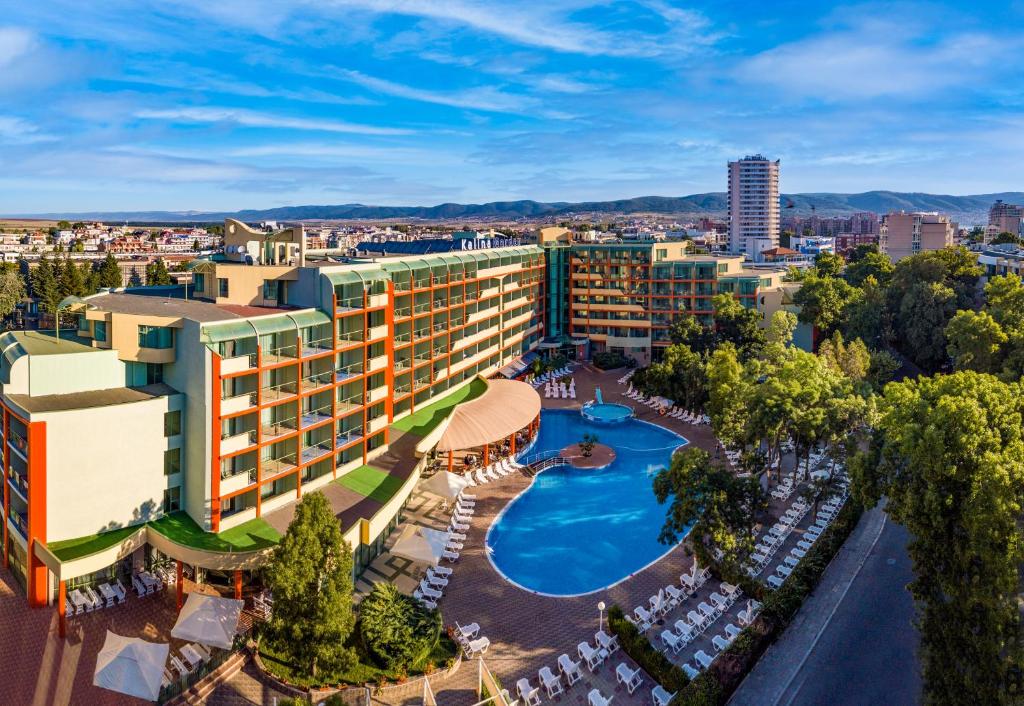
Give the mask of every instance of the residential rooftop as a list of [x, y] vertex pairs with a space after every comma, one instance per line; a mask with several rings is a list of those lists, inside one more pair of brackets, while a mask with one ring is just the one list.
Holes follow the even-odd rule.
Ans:
[[222, 305], [204, 301], [182, 299], [173, 297], [147, 295], [140, 292], [127, 293], [121, 292], [111, 292], [91, 296], [84, 300], [88, 305], [106, 311], [123, 314], [187, 319], [201, 323], [206, 323], [282, 313], [295, 310], [288, 308], [232, 305]]
[[59, 339], [54, 331], [44, 330], [36, 331], [12, 331], [4, 334], [5, 342], [13, 338], [28, 355], [48, 355], [92, 352], [97, 350], [90, 345], [89, 340], [76, 336], [73, 330], [60, 331]]
[[179, 393], [173, 387], [162, 383], [137, 387], [125, 387], [70, 393], [36, 396], [20, 394], [9, 394], [8, 399], [29, 413], [40, 413], [93, 408], [138, 402]]

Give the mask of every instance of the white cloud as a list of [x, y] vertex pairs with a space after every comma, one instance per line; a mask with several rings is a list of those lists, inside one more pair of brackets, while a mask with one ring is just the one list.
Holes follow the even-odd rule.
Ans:
[[229, 123], [249, 127], [302, 130], [372, 135], [405, 135], [414, 132], [406, 129], [377, 127], [340, 121], [290, 117], [231, 108], [182, 107], [173, 109], [151, 110], [142, 110], [135, 113], [135, 117], [142, 119], [190, 123]]
[[27, 30], [17, 27], [0, 27], [0, 69], [14, 62], [14, 60], [28, 52], [34, 44], [34, 35]]
[[367, 75], [357, 71], [337, 68], [332, 75], [376, 92], [396, 97], [454, 107], [492, 112], [522, 112], [531, 101], [526, 97], [509, 94], [489, 87], [464, 89], [459, 91], [430, 91]]
[[566, 10], [576, 10], [596, 3], [485, 3], [466, 0], [328, 0], [332, 6], [360, 9], [380, 14], [392, 14], [423, 18], [438, 22], [463, 26], [519, 44], [562, 52], [589, 55], [653, 57], [679, 51], [682, 46], [703, 44], [713, 39], [705, 31], [708, 22], [697, 13], [675, 9], [658, 0], [642, 3], [654, 11], [669, 25], [668, 32], [653, 35], [642, 32], [607, 32], [584, 23], [567, 20], [564, 16]]
[[871, 20], [850, 28], [833, 31], [775, 47], [754, 56], [738, 65], [733, 75], [743, 83], [768, 87], [789, 95], [814, 97], [827, 102], [842, 100], [894, 97], [914, 98], [933, 95], [953, 87], [966, 86], [977, 80], [1008, 47], [1007, 42], [1020, 42], [981, 33], [964, 33], [936, 41], [925, 41], [916, 34], [921, 30], [911, 25]]
[[54, 141], [56, 137], [42, 133], [36, 125], [17, 117], [0, 115], [0, 144], [29, 144]]

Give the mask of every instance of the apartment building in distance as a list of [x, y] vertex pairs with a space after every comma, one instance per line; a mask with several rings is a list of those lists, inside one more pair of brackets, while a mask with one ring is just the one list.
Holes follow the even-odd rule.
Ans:
[[885, 218], [881, 228], [879, 245], [882, 252], [886, 253], [894, 262], [908, 256], [923, 252], [942, 249], [954, 245], [959, 225], [944, 214], [919, 212], [909, 213], [901, 211], [889, 213]]
[[[535, 245], [339, 263], [307, 249], [301, 227], [266, 234], [228, 220], [224, 257], [197, 262], [191, 298], [173, 298], [164, 290], [113, 291], [62, 302], [62, 309], [79, 315], [72, 331], [7, 333], [0, 337], [0, 407], [4, 442], [3, 561], [22, 584], [33, 607], [54, 603], [63, 615], [65, 592], [79, 584], [121, 575], [150, 561], [173, 561], [202, 573], [203, 580], [241, 591], [289, 523], [296, 499], [311, 489], [325, 488], [361, 569], [377, 554], [416, 482], [423, 458], [409, 439], [391, 430], [391, 424], [438, 398], [460, 390], [536, 348], [543, 333], [543, 251]], [[359, 494], [331, 481], [355, 472], [381, 489]], [[400, 469], [393, 475], [366, 466], [394, 445]]]
[[592, 353], [604, 350], [617, 351], [634, 358], [642, 365], [658, 359], [669, 344], [669, 327], [673, 319], [689, 313], [704, 323], [710, 325], [713, 312], [712, 297], [723, 292], [731, 293], [745, 306], [758, 311], [765, 326], [782, 302], [781, 294], [785, 268], [748, 268], [740, 255], [725, 256], [692, 254], [686, 241], [600, 244], [573, 244], [568, 251], [568, 304], [569, 332], [574, 339], [587, 340]]
[[746, 255], [753, 260], [760, 251], [778, 247], [780, 230], [779, 175], [779, 160], [771, 161], [761, 155], [753, 155], [728, 163], [729, 243], [730, 253]]
[[1001, 233], [1008, 232], [1016, 236], [1024, 235], [1024, 207], [1017, 205], [1006, 203], [1001, 200], [997, 200], [990, 209], [988, 223], [990, 232], [997, 236]]

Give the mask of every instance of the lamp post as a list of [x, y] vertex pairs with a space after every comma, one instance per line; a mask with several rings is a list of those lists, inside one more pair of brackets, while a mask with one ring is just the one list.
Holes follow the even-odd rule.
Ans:
[[597, 606], [599, 610], [599, 631], [603, 631], [603, 613], [606, 608], [606, 604], [602, 601], [600, 601]]

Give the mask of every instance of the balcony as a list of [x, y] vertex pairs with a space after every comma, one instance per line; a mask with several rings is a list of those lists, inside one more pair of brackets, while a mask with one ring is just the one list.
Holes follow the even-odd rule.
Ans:
[[332, 418], [331, 406], [329, 404], [315, 409], [305, 410], [302, 412], [301, 421], [303, 427], [311, 426]]
[[328, 372], [311, 375], [303, 378], [301, 383], [303, 392], [307, 392], [328, 386], [334, 383], [334, 376]]
[[297, 467], [295, 455], [291, 454], [286, 454], [281, 457], [262, 459], [263, 479], [293, 470]]
[[307, 464], [333, 452], [333, 448], [330, 441], [324, 441], [315, 445], [304, 447], [301, 452], [300, 457], [301, 464]]
[[342, 415], [359, 409], [364, 406], [361, 394], [343, 400], [339, 400], [336, 404], [337, 414]]
[[328, 338], [312, 341], [303, 341], [301, 355], [304, 357], [314, 356], [332, 350], [332, 341]]
[[336, 443], [338, 447], [351, 443], [363, 438], [364, 434], [361, 426], [339, 432], [336, 438]]
[[345, 314], [363, 310], [364, 306], [364, 301], [363, 297], [353, 297], [346, 299], [338, 299], [336, 305], [336, 314]]
[[222, 359], [220, 366], [220, 371], [222, 375], [229, 375], [255, 369], [257, 365], [257, 355], [253, 353]]
[[385, 428], [388, 424], [387, 415], [370, 420], [368, 427], [369, 433], [372, 434]]
[[338, 368], [335, 373], [335, 378], [338, 382], [355, 378], [361, 375], [363, 371], [363, 362], [357, 362]]
[[383, 385], [368, 391], [368, 404], [372, 404], [386, 399], [388, 392], [388, 387]]
[[11, 510], [9, 517], [11, 523], [20, 534], [24, 538], [27, 540], [28, 533], [27, 526], [27, 513], [21, 513]]
[[28, 498], [28, 486], [27, 477], [19, 473], [11, 466], [9, 480], [12, 489], [23, 499], [27, 502]]
[[388, 303], [388, 295], [385, 293], [379, 294], [370, 295], [368, 299], [368, 304], [369, 308], [377, 308], [386, 307]]
[[388, 360], [386, 355], [371, 358], [368, 362], [367, 367], [368, 372], [374, 372], [379, 370], [383, 370], [387, 368]]
[[293, 397], [297, 394], [298, 387], [296, 382], [288, 382], [277, 385], [261, 389], [262, 402], [266, 403], [273, 403]]
[[257, 401], [257, 396], [255, 392], [248, 392], [226, 398], [221, 401], [220, 410], [221, 416], [230, 415], [247, 411], [256, 407]]
[[220, 453], [223, 455], [229, 455], [243, 450], [257, 443], [257, 435], [256, 430], [250, 430], [244, 432], [231, 435], [222, 435], [220, 447]]
[[372, 341], [385, 338], [388, 336], [388, 329], [387, 325], [378, 325], [370, 328], [368, 332], [367, 341]]
[[237, 471], [229, 469], [223, 470], [221, 474], [220, 495], [228, 495], [243, 489], [257, 482], [257, 472], [256, 468], [250, 468]]
[[261, 427], [261, 433], [264, 441], [270, 441], [297, 431], [296, 418], [293, 417], [288, 419], [265, 423]]

